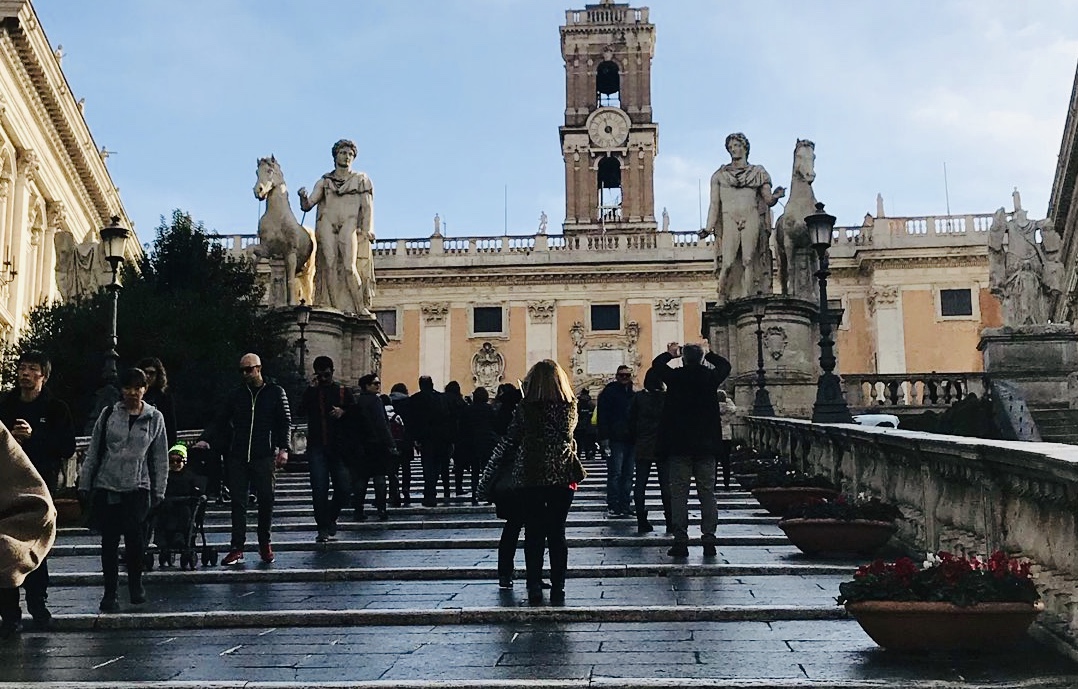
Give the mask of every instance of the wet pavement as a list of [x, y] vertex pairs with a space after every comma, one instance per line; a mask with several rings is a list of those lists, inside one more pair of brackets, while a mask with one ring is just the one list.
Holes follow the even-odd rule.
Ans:
[[[570, 554], [565, 606], [528, 605], [521, 577], [509, 592], [497, 588], [495, 548], [501, 525], [489, 506], [473, 507], [465, 496], [448, 507], [391, 509], [389, 522], [343, 520], [339, 541], [316, 545], [305, 474], [284, 474], [280, 482], [274, 564], [266, 565], [250, 547], [244, 567], [156, 570], [146, 575], [147, 604], [134, 608], [121, 596], [120, 614], [97, 615], [101, 583], [96, 539], [80, 529], [63, 529], [50, 563], [55, 628], [0, 642], [0, 687], [50, 686], [337, 687], [779, 687], [1078, 687], [1078, 666], [1030, 639], [1005, 653], [905, 654], [880, 650], [833, 600], [861, 559], [806, 558], [787, 542], [775, 523], [745, 492], [721, 492], [718, 556], [705, 558], [697, 545], [686, 560], [669, 559], [657, 493], [652, 491], [654, 533], [637, 536], [635, 521], [605, 519], [603, 468], [592, 467], [569, 516]], [[207, 518], [209, 541], [224, 551], [228, 512], [214, 505]]]

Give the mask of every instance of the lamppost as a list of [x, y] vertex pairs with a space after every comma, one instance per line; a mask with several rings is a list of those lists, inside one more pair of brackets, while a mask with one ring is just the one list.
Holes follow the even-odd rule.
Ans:
[[774, 417], [775, 413], [767, 390], [765, 386], [765, 375], [762, 342], [762, 321], [766, 312], [767, 303], [761, 291], [757, 291], [756, 297], [752, 302], [752, 312], [757, 324], [756, 333], [758, 361], [757, 376], [757, 388], [752, 409], [752, 415]]
[[305, 362], [305, 358], [307, 351], [307, 341], [305, 337], [305, 330], [309, 322], [312, 307], [306, 304], [305, 299], [301, 299], [299, 304], [294, 309], [297, 324], [300, 331], [300, 336], [295, 345], [299, 352], [299, 365], [301, 372], [301, 376], [306, 376]]
[[118, 339], [117, 332], [118, 297], [122, 286], [118, 280], [118, 270], [120, 265], [124, 260], [124, 249], [126, 241], [130, 235], [130, 231], [120, 225], [120, 216], [113, 216], [109, 225], [100, 229], [101, 243], [105, 258], [111, 267], [111, 282], [105, 287], [112, 295], [111, 306], [109, 343], [110, 347], [105, 356], [104, 369], [104, 381], [111, 383], [117, 379], [117, 368], [116, 363], [119, 357], [117, 350]]
[[828, 251], [831, 244], [836, 217], [824, 212], [824, 203], [817, 203], [815, 212], [805, 218], [813, 248], [818, 256], [819, 269], [815, 274], [819, 282], [819, 294], [820, 364], [822, 371], [818, 381], [817, 396], [813, 409], [812, 418], [813, 423], [852, 423], [853, 421], [842, 393], [839, 378], [833, 372], [836, 365], [832, 335], [832, 325], [827, 303], [827, 279], [830, 274], [828, 258]]

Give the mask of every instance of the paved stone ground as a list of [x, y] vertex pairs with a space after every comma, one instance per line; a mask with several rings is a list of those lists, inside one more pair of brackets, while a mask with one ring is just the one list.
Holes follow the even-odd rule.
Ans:
[[[501, 525], [488, 506], [472, 507], [465, 497], [444, 508], [394, 508], [389, 522], [343, 522], [338, 542], [316, 545], [305, 474], [284, 474], [279, 484], [279, 515], [275, 537], [276, 563], [263, 565], [252, 551], [240, 569], [157, 570], [147, 575], [148, 604], [106, 616], [97, 614], [101, 583], [96, 540], [81, 529], [63, 530], [50, 561], [55, 631], [31, 632], [0, 644], [0, 687], [50, 686], [153, 687], [566, 687], [1078, 687], [1078, 666], [1031, 640], [1004, 653], [902, 654], [881, 651], [834, 602], [838, 584], [849, 577], [859, 560], [809, 559], [788, 544], [775, 522], [745, 492], [721, 492], [720, 554], [706, 559], [695, 546], [686, 562], [668, 559], [656, 490], [651, 493], [657, 532], [638, 537], [634, 521], [605, 519], [603, 468], [592, 467], [570, 514], [570, 565], [566, 606], [528, 606], [522, 581], [510, 592], [495, 586], [496, 544]], [[208, 514], [209, 539], [223, 551], [227, 537], [228, 512], [216, 507]]]

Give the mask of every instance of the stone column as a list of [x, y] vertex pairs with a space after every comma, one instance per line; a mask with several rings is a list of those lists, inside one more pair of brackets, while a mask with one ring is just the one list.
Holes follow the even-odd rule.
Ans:
[[11, 259], [18, 274], [10, 289], [8, 299], [8, 309], [14, 316], [15, 322], [12, 327], [17, 331], [21, 329], [23, 324], [23, 310], [20, 306], [24, 300], [30, 274], [29, 266], [24, 263], [30, 258], [29, 246], [30, 232], [31, 193], [38, 167], [38, 158], [32, 150], [26, 149], [18, 153], [15, 186], [13, 196], [13, 214], [10, 228], [11, 246]]
[[876, 327], [876, 339], [875, 346], [878, 373], [906, 373], [904, 326], [901, 305], [901, 289], [896, 286], [874, 286], [869, 290], [867, 300], [870, 313], [874, 319]]

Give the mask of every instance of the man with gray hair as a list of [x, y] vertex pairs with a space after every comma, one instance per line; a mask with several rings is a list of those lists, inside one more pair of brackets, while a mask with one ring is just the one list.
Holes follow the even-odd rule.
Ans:
[[[688, 344], [683, 347], [677, 342], [668, 344], [667, 351], [658, 355], [651, 364], [659, 371], [666, 388], [666, 397], [659, 428], [658, 455], [667, 459], [670, 489], [671, 530], [675, 542], [667, 554], [679, 558], [688, 557], [688, 498], [690, 478], [695, 478], [697, 493], [701, 503], [701, 530], [704, 555], [710, 557], [717, 555], [715, 542], [718, 517], [715, 496], [715, 458], [722, 435], [719, 417], [718, 389], [729, 374], [732, 366], [726, 359], [710, 351], [705, 355], [701, 345]], [[682, 357], [682, 368], [671, 368], [667, 365], [676, 357]], [[701, 365], [705, 358], [712, 368]]]

